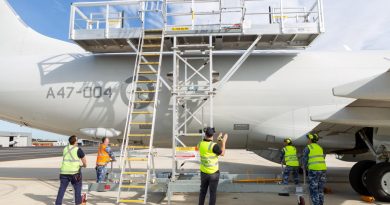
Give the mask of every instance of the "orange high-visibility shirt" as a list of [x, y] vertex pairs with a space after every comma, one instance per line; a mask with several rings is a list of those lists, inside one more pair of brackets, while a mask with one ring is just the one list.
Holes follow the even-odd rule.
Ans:
[[106, 148], [107, 146], [103, 144], [100, 144], [98, 151], [97, 159], [96, 164], [100, 166], [104, 166], [105, 165], [109, 162], [110, 162], [110, 158], [109, 154], [106, 150]]

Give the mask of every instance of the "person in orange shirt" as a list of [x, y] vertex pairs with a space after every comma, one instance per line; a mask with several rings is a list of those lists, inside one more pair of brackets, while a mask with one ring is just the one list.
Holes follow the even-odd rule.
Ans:
[[99, 146], [97, 158], [96, 163], [96, 169], [97, 179], [97, 183], [100, 183], [105, 182], [106, 172], [107, 174], [107, 167], [106, 169], [107, 164], [111, 161], [115, 161], [115, 157], [110, 147], [109, 146], [109, 138], [105, 137], [102, 138], [102, 142]]

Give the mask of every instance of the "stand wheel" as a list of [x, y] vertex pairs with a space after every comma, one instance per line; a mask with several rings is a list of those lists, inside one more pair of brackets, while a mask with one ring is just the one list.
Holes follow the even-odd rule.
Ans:
[[303, 196], [299, 196], [298, 201], [298, 205], [305, 205], [305, 201]]

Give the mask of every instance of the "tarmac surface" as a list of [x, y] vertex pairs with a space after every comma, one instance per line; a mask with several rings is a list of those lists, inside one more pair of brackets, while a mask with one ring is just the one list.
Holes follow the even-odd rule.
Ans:
[[[63, 147], [5, 147], [1, 147], [0, 150], [0, 162], [3, 161], [23, 160], [28, 159], [44, 158], [49, 157], [55, 157], [61, 155], [63, 151]], [[96, 153], [97, 148], [95, 147], [82, 147], [83, 151], [87, 154]]]
[[[46, 158], [0, 162], [0, 204], [35, 205], [50, 204], [54, 204], [59, 185], [58, 174], [62, 157], [52, 157]], [[329, 168], [328, 173], [328, 182], [327, 187], [331, 189], [332, 193], [326, 195], [325, 204], [334, 205], [349, 205], [368, 204], [360, 200], [360, 196], [353, 191], [348, 182], [349, 169], [354, 163], [345, 162], [335, 159], [334, 156], [329, 155], [326, 160]], [[280, 165], [266, 160], [250, 152], [243, 150], [228, 150], [227, 155], [220, 158], [220, 171], [241, 174], [274, 173], [280, 173], [281, 170]], [[296, 196], [285, 197], [279, 196], [274, 193], [218, 193], [217, 204], [231, 205], [236, 204], [244, 205], [267, 204], [277, 205], [296, 204]], [[116, 198], [116, 192], [90, 192], [88, 196], [88, 204], [100, 205], [107, 204], [115, 204]], [[171, 168], [170, 149], [157, 149], [158, 155], [156, 159], [156, 168], [160, 171], [167, 171]], [[197, 204], [199, 194], [195, 193], [188, 194], [184, 193], [178, 193], [173, 196], [173, 204], [177, 205], [192, 204]], [[83, 170], [84, 183], [93, 182], [95, 179], [95, 173], [94, 166], [96, 158], [95, 154], [87, 154], [88, 167]], [[164, 193], [152, 193], [150, 199], [151, 204], [167, 204], [167, 200]], [[64, 199], [64, 204], [72, 204], [72, 194], [71, 187], [69, 187]], [[196, 170], [199, 165], [192, 163], [187, 163], [183, 168], [187, 170]], [[309, 204], [308, 196], [305, 196], [306, 204]], [[375, 202], [374, 204], [389, 204], [385, 203]]]

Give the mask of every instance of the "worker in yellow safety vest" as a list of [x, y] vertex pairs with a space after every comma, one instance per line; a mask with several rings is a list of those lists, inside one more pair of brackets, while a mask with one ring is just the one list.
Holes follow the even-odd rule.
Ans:
[[317, 144], [319, 138], [318, 134], [313, 134], [309, 133], [307, 136], [308, 140], [308, 144], [306, 148], [305, 148], [303, 152], [302, 161], [305, 166], [308, 170], [308, 175], [309, 187], [310, 197], [313, 205], [324, 205], [324, 188], [326, 181], [326, 171], [327, 169], [325, 161], [325, 157], [324, 152], [321, 146]]
[[105, 182], [106, 177], [107, 169], [106, 167], [109, 162], [114, 161], [115, 161], [115, 157], [110, 147], [109, 146], [109, 138], [105, 137], [102, 138], [102, 143], [99, 145], [96, 163], [96, 168], [97, 179], [97, 183], [100, 183]]
[[[87, 165], [86, 158], [84, 152], [78, 147], [77, 142], [77, 137], [73, 135], [73, 136], [69, 137], [69, 145], [64, 148], [63, 153], [63, 158], [61, 167], [60, 172], [60, 185], [58, 193], [55, 204], [57, 205], [61, 205], [67, 187], [70, 182], [73, 185], [75, 198], [75, 204], [78, 205], [82, 203], [81, 191], [82, 187], [82, 182], [81, 167], [86, 167]], [[81, 160], [82, 166], [80, 163]]]
[[292, 145], [292, 140], [291, 138], [287, 138], [283, 140], [285, 145], [281, 151], [280, 158], [280, 162], [285, 164], [286, 165], [283, 171], [283, 177], [282, 184], [288, 184], [289, 176], [292, 172], [294, 179], [295, 186], [299, 184], [299, 172], [298, 174], [299, 168], [299, 162], [297, 154], [297, 150], [295, 146]]
[[228, 138], [228, 134], [224, 134], [220, 133], [217, 139], [221, 142], [221, 146], [213, 142], [213, 137], [215, 132], [214, 128], [207, 127], [203, 131], [204, 135], [204, 139], [198, 143], [197, 147], [198, 147], [200, 158], [201, 183], [199, 199], [199, 205], [204, 205], [206, 195], [208, 188], [210, 194], [209, 205], [216, 205], [216, 195], [219, 179], [220, 173], [219, 171], [218, 156], [224, 156], [226, 148], [226, 142]]

